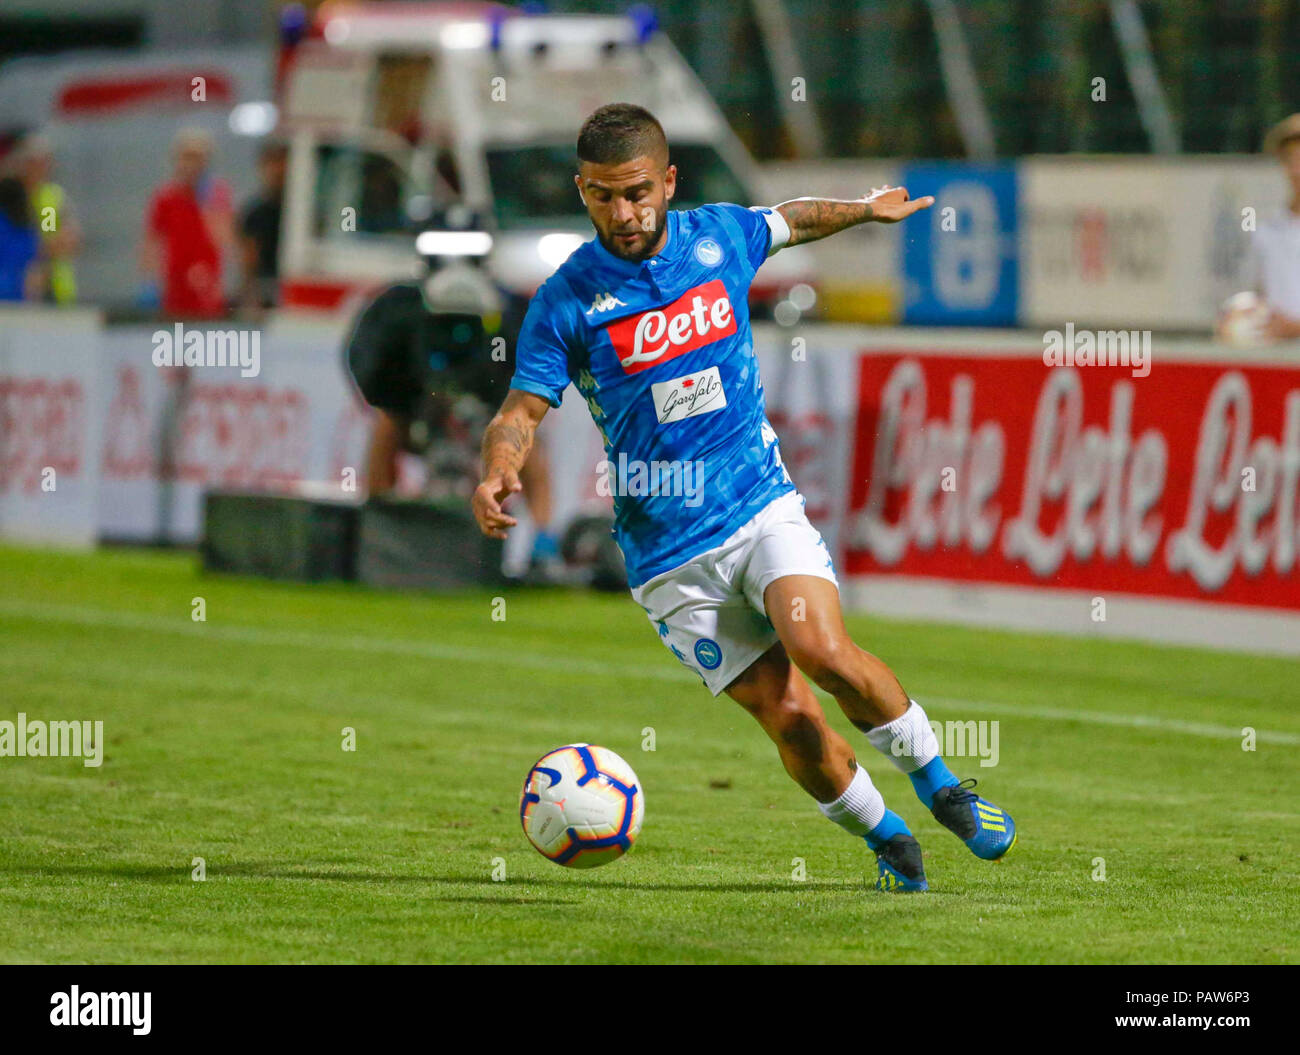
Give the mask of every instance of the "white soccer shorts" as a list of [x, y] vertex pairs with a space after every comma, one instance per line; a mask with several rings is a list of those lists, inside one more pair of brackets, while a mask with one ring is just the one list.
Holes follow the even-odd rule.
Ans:
[[762, 601], [766, 589], [774, 580], [789, 575], [813, 575], [837, 584], [830, 554], [821, 535], [805, 516], [803, 496], [794, 491], [773, 501], [719, 545], [631, 590], [634, 600], [645, 609], [661, 640], [683, 664], [696, 671], [714, 696], [718, 695], [778, 640]]

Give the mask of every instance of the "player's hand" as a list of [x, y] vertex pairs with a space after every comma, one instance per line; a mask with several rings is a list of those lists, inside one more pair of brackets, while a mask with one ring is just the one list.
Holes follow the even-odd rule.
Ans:
[[505, 539], [509, 528], [517, 525], [517, 520], [503, 511], [502, 504], [507, 497], [523, 489], [515, 470], [497, 471], [483, 480], [473, 494], [471, 504], [477, 523], [484, 534], [491, 538]]
[[935, 200], [931, 195], [911, 201], [906, 188], [885, 186], [874, 190], [863, 199], [872, 206], [874, 220], [883, 223], [896, 223], [921, 210], [928, 208], [934, 204]]

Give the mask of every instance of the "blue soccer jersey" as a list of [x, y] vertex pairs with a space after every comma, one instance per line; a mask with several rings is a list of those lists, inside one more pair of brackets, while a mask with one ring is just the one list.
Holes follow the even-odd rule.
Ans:
[[577, 385], [603, 438], [607, 461], [598, 469], [597, 490], [614, 497], [615, 535], [626, 560], [630, 585], [634, 587], [718, 545], [774, 499], [795, 489], [780, 460], [777, 439], [767, 419], [748, 313], [748, 291], [754, 275], [773, 248], [773, 228], [785, 232], [784, 220], [770, 210], [716, 204], [666, 215], [666, 242], [658, 254], [638, 263], [615, 257], [594, 238], [578, 248], [538, 291], [529, 306], [518, 341], [516, 369], [510, 387], [541, 396], [557, 407], [569, 382]]

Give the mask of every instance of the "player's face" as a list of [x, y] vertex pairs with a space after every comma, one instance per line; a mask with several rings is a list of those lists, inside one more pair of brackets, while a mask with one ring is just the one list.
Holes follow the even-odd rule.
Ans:
[[634, 159], [625, 163], [606, 165], [582, 162], [575, 181], [601, 244], [613, 255], [632, 261], [644, 259], [658, 250], [662, 243], [668, 203], [675, 193], [676, 168], [647, 156]]

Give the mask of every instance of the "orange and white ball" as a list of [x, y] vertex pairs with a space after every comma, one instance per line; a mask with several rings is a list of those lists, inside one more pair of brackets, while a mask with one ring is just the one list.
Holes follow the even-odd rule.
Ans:
[[578, 742], [558, 748], [544, 755], [528, 772], [521, 795], [520, 814], [524, 831], [533, 846], [546, 858], [565, 867], [589, 868], [609, 863], [628, 851], [640, 833], [644, 812], [644, 796], [635, 773], [625, 760], [610, 749]]

